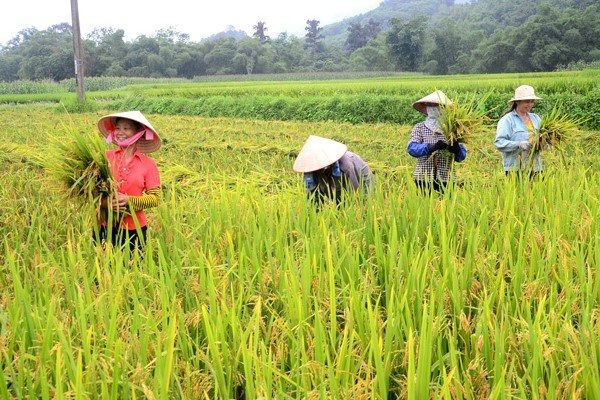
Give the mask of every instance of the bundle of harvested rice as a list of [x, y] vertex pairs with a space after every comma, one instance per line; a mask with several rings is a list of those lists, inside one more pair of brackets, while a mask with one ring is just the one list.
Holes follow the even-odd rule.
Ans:
[[449, 145], [453, 145], [455, 142], [466, 143], [476, 134], [484, 129], [484, 121], [488, 118], [485, 109], [485, 100], [489, 94], [476, 101], [474, 97], [441, 106], [441, 112], [438, 121]]
[[579, 131], [579, 126], [586, 120], [583, 118], [573, 119], [564, 113], [560, 111], [559, 107], [554, 107], [550, 112], [542, 115], [540, 126], [536, 134], [531, 136], [529, 140], [532, 145], [533, 151], [539, 151], [550, 146], [558, 147], [566, 139], [573, 138]]
[[101, 197], [115, 193], [116, 186], [110, 172], [109, 164], [105, 154], [106, 145], [103, 139], [98, 135], [83, 135], [73, 130], [64, 135], [50, 138], [48, 148], [44, 156], [43, 166], [57, 188], [61, 192], [68, 198], [82, 203], [91, 202], [99, 206]]

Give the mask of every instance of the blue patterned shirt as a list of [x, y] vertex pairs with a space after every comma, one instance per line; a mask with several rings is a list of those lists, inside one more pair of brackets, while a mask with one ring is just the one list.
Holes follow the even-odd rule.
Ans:
[[446, 141], [444, 134], [440, 131], [430, 129], [425, 122], [420, 122], [413, 127], [407, 148], [408, 153], [417, 159], [416, 167], [413, 173], [413, 178], [418, 181], [430, 181], [447, 182], [456, 178], [456, 174], [454, 170], [450, 173], [453, 162], [462, 162], [466, 157], [467, 151], [463, 144], [459, 144], [460, 150], [456, 155], [447, 150], [439, 150], [432, 153], [429, 148], [429, 144], [435, 144], [438, 140]]

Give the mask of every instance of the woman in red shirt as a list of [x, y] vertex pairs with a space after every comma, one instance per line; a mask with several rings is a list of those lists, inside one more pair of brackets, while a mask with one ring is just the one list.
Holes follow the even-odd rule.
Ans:
[[98, 123], [98, 128], [105, 138], [107, 142], [116, 144], [118, 148], [106, 152], [112, 176], [117, 186], [117, 193], [113, 196], [102, 200], [102, 206], [113, 211], [108, 213], [108, 219], [100, 219], [98, 232], [93, 235], [97, 243], [109, 239], [113, 245], [123, 246], [128, 244], [131, 251], [136, 249], [141, 250], [146, 242], [147, 234], [147, 221], [144, 209], [157, 206], [160, 200], [160, 175], [155, 161], [146, 155], [159, 149], [161, 145], [161, 139], [155, 130], [140, 111], [130, 111], [103, 116]]

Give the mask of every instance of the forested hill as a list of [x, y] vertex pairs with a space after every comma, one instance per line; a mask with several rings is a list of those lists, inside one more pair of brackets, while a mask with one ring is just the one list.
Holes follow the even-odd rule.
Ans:
[[570, 9], [583, 10], [592, 5], [597, 4], [599, 0], [457, 0], [383, 0], [377, 8], [366, 12], [323, 27], [322, 33], [328, 43], [340, 44], [345, 41], [348, 34], [348, 28], [353, 24], [366, 25], [371, 19], [384, 30], [389, 28], [391, 20], [395, 18], [405, 20], [424, 15], [431, 23], [437, 23], [446, 19], [465, 22], [475, 27], [485, 25], [492, 31], [498, 28], [510, 26], [518, 26], [537, 13], [540, 6], [546, 4], [561, 10]]
[[[210, 75], [301, 73], [309, 72], [384, 71], [419, 72], [438, 75], [451, 74], [550, 71], [562, 68], [598, 67], [600, 60], [600, 7], [598, 0], [481, 0], [466, 3], [455, 0], [385, 0], [374, 10], [322, 28], [318, 19], [307, 21], [305, 37], [283, 34], [273, 37], [268, 36], [269, 21], [258, 21], [252, 33], [236, 31], [237, 36], [216, 34], [211, 40], [191, 42], [187, 34], [165, 29], [150, 37], [144, 35], [126, 42], [124, 29], [98, 29], [83, 40], [86, 76], [153, 77], [176, 77], [191, 78]], [[57, 82], [74, 76], [72, 34], [70, 24], [63, 23], [44, 30], [26, 29], [6, 46], [0, 46], [0, 81], [53, 79]]]
[[347, 29], [352, 23], [367, 24], [370, 19], [378, 24], [384, 30], [389, 27], [389, 21], [394, 18], [405, 19], [409, 19], [418, 15], [422, 15], [433, 16], [450, 7], [456, 6], [460, 4], [468, 4], [470, 0], [383, 0], [377, 8], [359, 15], [347, 18], [342, 21], [324, 26], [323, 29], [323, 36], [329, 41], [333, 43], [343, 41], [347, 35]]
[[[382, 31], [396, 69], [425, 72], [435, 74], [488, 72], [546, 71], [576, 63], [588, 64], [600, 62], [600, 3], [596, 0], [474, 0], [470, 1], [436, 0], [385, 0], [374, 10], [322, 28], [324, 40], [332, 46], [343, 46], [353, 48], [356, 32]], [[373, 54], [378, 40], [373, 40], [355, 53], [354, 58], [367, 52]]]
[[549, 6], [560, 11], [570, 10], [579, 11], [583, 11], [589, 7], [594, 5], [599, 6], [598, 0], [521, 0], [517, 1], [513, 0], [474, 0], [471, 3], [448, 8], [433, 17], [433, 21], [450, 18], [456, 22], [466, 22], [470, 24], [490, 24], [495, 27], [499, 27], [518, 26], [524, 23], [531, 17], [539, 13], [540, 9]]

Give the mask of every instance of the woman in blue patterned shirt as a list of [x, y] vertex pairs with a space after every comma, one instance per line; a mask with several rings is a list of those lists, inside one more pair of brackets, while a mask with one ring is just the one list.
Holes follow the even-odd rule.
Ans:
[[463, 144], [456, 142], [452, 145], [448, 144], [439, 124], [438, 119], [440, 112], [440, 105], [451, 105], [452, 101], [442, 92], [438, 90], [413, 103], [413, 108], [426, 115], [426, 119], [413, 127], [407, 148], [408, 153], [417, 159], [416, 167], [413, 173], [413, 178], [418, 188], [425, 193], [429, 193], [433, 190], [442, 194], [449, 184], [457, 179], [453, 166], [454, 161], [461, 162], [466, 158], [467, 151]]

